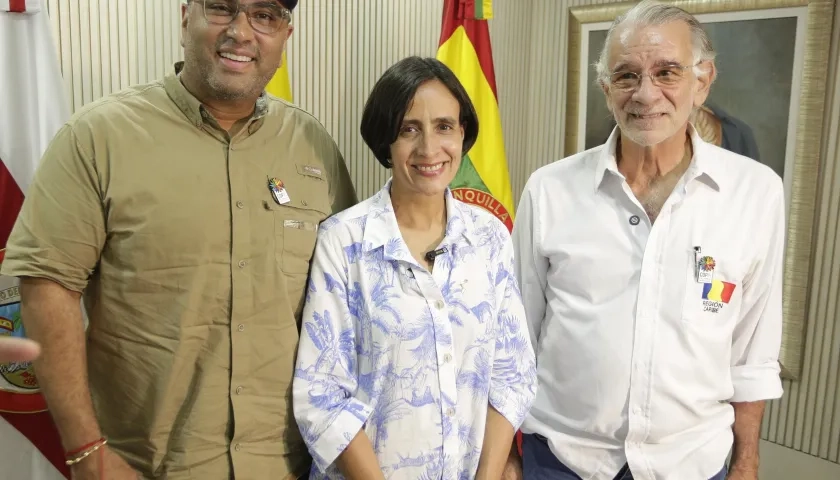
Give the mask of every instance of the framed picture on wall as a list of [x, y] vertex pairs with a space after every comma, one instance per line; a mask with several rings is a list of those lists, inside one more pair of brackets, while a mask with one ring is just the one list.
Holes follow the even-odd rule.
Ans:
[[[768, 165], [784, 179], [788, 230], [785, 257], [784, 308], [784, 334], [780, 360], [784, 377], [794, 379], [800, 375], [804, 343], [812, 259], [812, 233], [814, 224], [824, 101], [833, 8], [832, 0], [673, 0], [674, 4], [693, 14], [703, 24], [717, 52], [715, 62], [718, 74], [706, 103], [692, 115], [692, 120], [704, 139]], [[574, 8], [570, 9], [565, 154], [570, 155], [604, 143], [616, 124], [607, 109], [603, 92], [596, 80], [595, 67], [611, 22], [636, 2], [623, 2]]]

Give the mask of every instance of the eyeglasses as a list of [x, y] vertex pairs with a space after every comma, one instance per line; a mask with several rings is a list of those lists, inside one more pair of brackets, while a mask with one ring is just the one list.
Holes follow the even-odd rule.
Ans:
[[260, 2], [244, 5], [238, 1], [234, 0], [193, 0], [202, 2], [204, 15], [208, 23], [219, 25], [230, 25], [240, 12], [245, 13], [247, 19], [252, 28], [256, 31], [263, 34], [274, 34], [291, 21], [291, 11], [272, 2]]
[[648, 76], [653, 84], [659, 87], [666, 88], [678, 85], [686, 76], [686, 70], [698, 64], [683, 66], [675, 64], [653, 68], [649, 72], [642, 74], [636, 72], [624, 70], [614, 72], [610, 76], [610, 84], [617, 89], [627, 91], [636, 89], [641, 83], [643, 75]]

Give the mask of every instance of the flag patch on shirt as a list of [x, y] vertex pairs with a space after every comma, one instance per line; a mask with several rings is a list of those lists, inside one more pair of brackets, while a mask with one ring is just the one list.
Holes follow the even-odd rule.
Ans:
[[718, 280], [714, 280], [711, 282], [703, 285], [702, 299], [728, 304], [734, 291], [736, 286], [735, 284]]

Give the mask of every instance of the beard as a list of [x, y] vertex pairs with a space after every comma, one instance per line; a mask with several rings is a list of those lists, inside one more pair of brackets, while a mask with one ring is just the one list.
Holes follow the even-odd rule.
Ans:
[[198, 71], [206, 81], [207, 88], [214, 98], [221, 100], [238, 100], [258, 97], [263, 91], [273, 75], [271, 74], [256, 74], [247, 77], [243, 76], [231, 78], [226, 76], [224, 73], [216, 71], [212, 65], [203, 64], [198, 66]]
[[655, 120], [636, 119], [631, 115], [634, 113], [646, 113], [625, 110], [614, 116], [615, 120], [619, 127], [623, 135], [636, 144], [643, 147], [650, 147], [658, 144], [666, 140], [675, 134], [681, 128], [681, 123], [676, 116], [676, 112], [667, 112], [667, 114]]

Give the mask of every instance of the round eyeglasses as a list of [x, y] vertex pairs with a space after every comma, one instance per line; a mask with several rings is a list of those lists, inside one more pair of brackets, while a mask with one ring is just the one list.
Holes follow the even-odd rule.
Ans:
[[642, 74], [633, 71], [625, 70], [621, 70], [614, 72], [610, 75], [610, 84], [618, 89], [627, 91], [636, 89], [640, 86], [643, 76], [649, 76], [653, 85], [664, 88], [673, 87], [679, 84], [686, 76], [686, 70], [693, 67], [694, 65], [683, 66], [675, 64], [652, 68], [649, 72]]
[[208, 23], [219, 25], [229, 25], [241, 12], [245, 14], [249, 23], [254, 30], [263, 34], [274, 34], [291, 21], [291, 12], [287, 9], [272, 1], [264, 1], [247, 4], [243, 4], [235, 0], [199, 0], [202, 4], [204, 14]]

